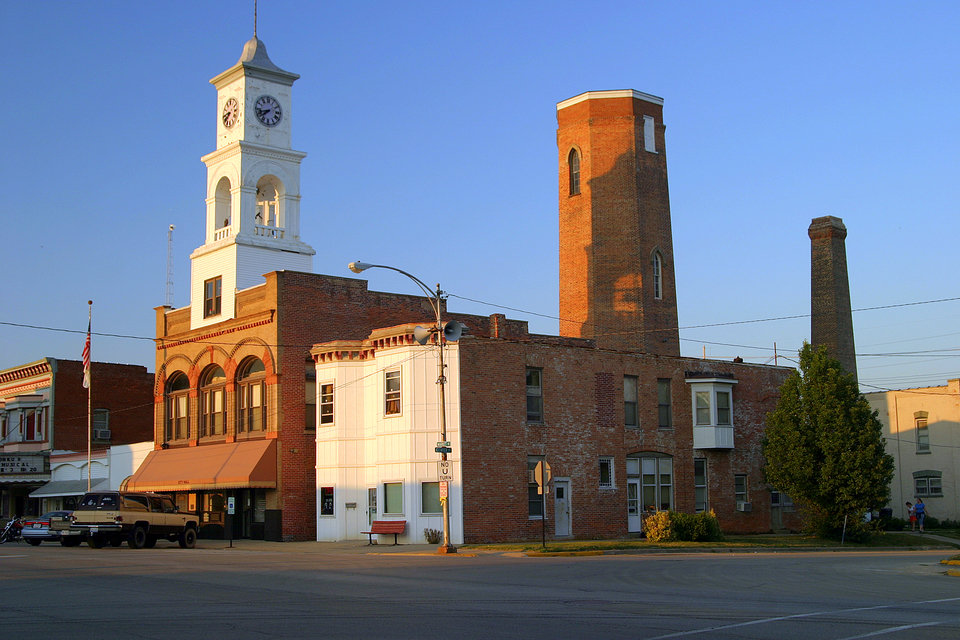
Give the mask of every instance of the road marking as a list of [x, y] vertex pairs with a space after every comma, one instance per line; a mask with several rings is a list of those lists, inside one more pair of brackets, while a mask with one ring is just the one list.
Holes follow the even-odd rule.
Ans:
[[[958, 601], [960, 597], [954, 598], [883, 605], [836, 610], [813, 612], [753, 620], [745, 622], [685, 631], [658, 636], [647, 640], [663, 640], [670, 638], [689, 636], [717, 631], [787, 620], [827, 615], [832, 615], [901, 607], [905, 604], [919, 605]], [[860, 638], [869, 636], [856, 636]]]
[[888, 634], [906, 630], [943, 624], [940, 622], [929, 622], [919, 624], [898, 626], [861, 635], [847, 637], [837, 640], [854, 640]]

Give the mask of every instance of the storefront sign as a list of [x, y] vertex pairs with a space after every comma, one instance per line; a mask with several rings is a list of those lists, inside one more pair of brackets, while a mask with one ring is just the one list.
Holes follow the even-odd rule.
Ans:
[[0, 475], [9, 474], [40, 473], [46, 473], [48, 470], [46, 464], [47, 459], [44, 455], [16, 454], [4, 454], [0, 456]]

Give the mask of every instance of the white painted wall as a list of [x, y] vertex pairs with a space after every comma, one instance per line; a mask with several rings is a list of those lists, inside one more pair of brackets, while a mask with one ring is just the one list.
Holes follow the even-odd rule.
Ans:
[[[421, 482], [437, 482], [439, 454], [433, 451], [439, 439], [438, 353], [436, 348], [415, 344], [376, 351], [376, 357], [365, 360], [321, 363], [317, 367], [317, 389], [325, 382], [334, 381], [334, 426], [317, 427], [317, 493], [319, 506], [321, 487], [335, 487], [333, 516], [317, 515], [317, 540], [367, 539], [361, 532], [367, 530], [367, 489], [377, 487], [379, 512], [374, 519], [407, 520], [407, 528], [400, 540], [407, 543], [425, 543], [424, 528], [442, 530], [442, 515], [424, 515], [421, 511]], [[453, 450], [449, 456], [456, 480], [450, 484], [451, 543], [463, 544], [462, 492], [460, 460], [459, 354], [455, 343], [446, 347], [447, 378], [446, 387], [447, 439], [451, 441]], [[400, 367], [401, 373], [401, 416], [384, 416], [384, 372]], [[403, 482], [403, 514], [384, 514], [384, 482]]]

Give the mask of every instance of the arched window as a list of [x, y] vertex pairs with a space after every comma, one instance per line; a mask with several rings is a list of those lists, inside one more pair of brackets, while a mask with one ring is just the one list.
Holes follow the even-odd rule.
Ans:
[[201, 377], [200, 386], [200, 408], [201, 414], [200, 437], [224, 434], [226, 418], [225, 397], [225, 389], [226, 377], [222, 368], [218, 366], [214, 366], [207, 369]]
[[186, 375], [179, 371], [173, 373], [167, 381], [165, 390], [166, 402], [166, 416], [164, 441], [187, 439], [188, 435], [188, 403], [189, 381]]
[[232, 223], [231, 202], [231, 186], [228, 178], [224, 177], [218, 181], [215, 193], [215, 216], [214, 221], [215, 235], [214, 240], [218, 240], [230, 236], [230, 227]]
[[265, 176], [259, 180], [256, 189], [256, 207], [255, 224], [259, 226], [276, 227], [280, 227], [281, 214], [280, 207], [280, 191], [276, 182], [271, 176]]
[[662, 259], [661, 255], [658, 251], [654, 253], [653, 260], [653, 277], [654, 299], [662, 299], [663, 294], [662, 287]]
[[250, 358], [242, 363], [239, 369], [237, 390], [238, 394], [238, 409], [237, 432], [262, 431], [266, 429], [265, 368], [263, 362], [257, 358]]
[[571, 149], [568, 158], [569, 182], [569, 196], [580, 194], [580, 160], [579, 155], [576, 149]]

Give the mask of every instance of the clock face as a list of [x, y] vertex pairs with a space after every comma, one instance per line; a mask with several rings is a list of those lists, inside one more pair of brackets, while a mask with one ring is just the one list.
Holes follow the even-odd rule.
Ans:
[[267, 126], [274, 126], [280, 122], [282, 113], [280, 105], [276, 98], [268, 95], [265, 95], [258, 98], [255, 103], [254, 108], [257, 117], [260, 122]]
[[225, 127], [232, 128], [239, 118], [239, 104], [235, 98], [230, 98], [224, 105], [222, 116], [222, 120]]

